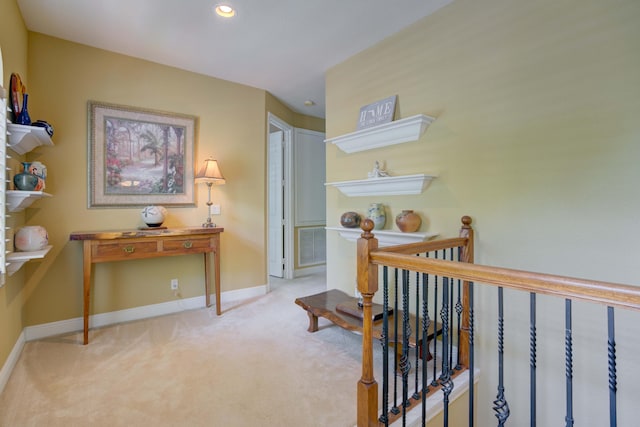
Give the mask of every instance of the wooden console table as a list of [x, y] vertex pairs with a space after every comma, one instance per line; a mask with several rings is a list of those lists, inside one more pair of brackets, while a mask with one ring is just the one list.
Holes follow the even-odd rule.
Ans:
[[92, 263], [154, 258], [158, 257], [197, 254], [204, 254], [205, 293], [206, 307], [210, 307], [210, 281], [209, 274], [210, 254], [214, 255], [216, 311], [219, 316], [221, 314], [220, 295], [220, 235], [224, 228], [173, 228], [165, 229], [125, 230], [74, 232], [70, 234], [70, 241], [83, 241], [83, 286], [84, 308], [84, 345], [88, 344], [90, 293]]

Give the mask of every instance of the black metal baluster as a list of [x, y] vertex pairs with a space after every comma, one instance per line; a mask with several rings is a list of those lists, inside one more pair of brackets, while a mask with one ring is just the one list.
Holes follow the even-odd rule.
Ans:
[[383, 320], [381, 341], [383, 354], [382, 363], [382, 373], [383, 377], [382, 381], [382, 412], [379, 421], [388, 427], [389, 420], [388, 416], [389, 396], [388, 360], [389, 354], [388, 327], [388, 267], [384, 265], [383, 270]]
[[475, 407], [474, 386], [474, 302], [473, 283], [469, 282], [469, 287], [469, 339], [469, 427], [473, 427], [475, 418], [474, 411]]
[[565, 299], [565, 362], [566, 378], [566, 412], [565, 423], [566, 427], [570, 427], [574, 425], [573, 410], [573, 386], [572, 382], [573, 376], [573, 365], [572, 342], [572, 316], [571, 314], [572, 308], [570, 299]]
[[[420, 349], [419, 344], [420, 318], [420, 276], [419, 272], [416, 272], [416, 282], [415, 305], [415, 329], [416, 333], [415, 342], [415, 376], [415, 390], [413, 395], [413, 399], [417, 400], [420, 398], [419, 389], [419, 369], [418, 371]], [[417, 253], [416, 256], [420, 256]]]
[[[450, 334], [452, 334], [454, 329], [454, 318], [453, 314], [454, 306], [454, 297], [453, 286], [454, 280], [452, 277], [449, 291], [450, 297], [449, 303], [450, 315], [450, 324], [449, 328]], [[449, 342], [449, 360], [450, 374], [453, 373], [453, 337], [451, 336]], [[449, 260], [453, 262], [453, 248], [450, 248], [450, 255]], [[443, 249], [443, 259], [446, 255]]]
[[394, 327], [394, 335], [393, 339], [394, 347], [394, 373], [393, 400], [394, 402], [390, 412], [394, 414], [399, 414], [400, 412], [399, 406], [397, 401], [398, 395], [398, 390], [396, 370], [399, 364], [398, 357], [397, 347], [398, 343], [398, 297], [398, 269], [394, 267], [394, 307], [393, 311]]
[[455, 370], [461, 370], [462, 368], [460, 364], [460, 356], [461, 326], [461, 316], [463, 308], [461, 301], [461, 280], [457, 280], [457, 300], [455, 308], [457, 315], [457, 343], [458, 343], [456, 355], [456, 363]]
[[496, 400], [493, 401], [494, 405], [493, 409], [496, 413], [496, 416], [498, 420], [498, 426], [503, 427], [510, 414], [508, 403], [505, 398], [504, 387], [504, 322], [503, 299], [503, 288], [499, 286], [498, 291], [498, 353], [499, 371], [498, 392]]
[[409, 340], [412, 332], [411, 329], [409, 311], [409, 295], [410, 291], [409, 286], [410, 275], [408, 270], [403, 270], [402, 297], [403, 316], [402, 317], [402, 331], [403, 335], [402, 342], [402, 354], [400, 360], [400, 367], [402, 378], [402, 390], [403, 394], [402, 399], [403, 425], [405, 425], [406, 419], [407, 407], [410, 406], [409, 397], [409, 386], [408, 381], [409, 377], [409, 373], [411, 366], [409, 358]]
[[[434, 387], [438, 385], [437, 378], [437, 336], [438, 320], [437, 316], [438, 310], [437, 304], [438, 296], [438, 277], [436, 274], [434, 277], [434, 301], [433, 306], [434, 320], [434, 345], [433, 362], [434, 360], [433, 369], [433, 379], [431, 383]], [[438, 252], [434, 250], [435, 259], [438, 259]]]
[[536, 407], [537, 389], [536, 377], [537, 357], [537, 343], [536, 320], [536, 294], [532, 292], [530, 294], [530, 427], [536, 427], [536, 417], [537, 411]]
[[429, 274], [423, 273], [423, 288], [424, 286], [422, 297], [423, 298], [422, 305], [422, 344], [421, 342], [422, 353], [422, 426], [425, 427], [426, 423], [426, 398], [429, 391], [428, 379], [427, 358], [429, 353], [428, 344], [428, 330], [431, 322], [429, 317], [428, 308]]
[[617, 385], [616, 362], [616, 353], [614, 313], [614, 308], [609, 306], [608, 309], [608, 367], [609, 385], [609, 403], [610, 423], [610, 427], [614, 427], [617, 426], [617, 405], [616, 401]]
[[449, 422], [449, 398], [450, 394], [453, 389], [453, 383], [451, 380], [451, 372], [449, 362], [449, 322], [449, 278], [444, 277], [443, 280], [442, 293], [443, 291], [443, 304], [441, 310], [441, 318], [443, 330], [442, 337], [443, 345], [442, 343], [443, 350], [442, 361], [443, 359], [442, 371], [440, 379], [440, 383], [442, 387], [443, 397], [443, 407], [444, 427], [448, 426]]

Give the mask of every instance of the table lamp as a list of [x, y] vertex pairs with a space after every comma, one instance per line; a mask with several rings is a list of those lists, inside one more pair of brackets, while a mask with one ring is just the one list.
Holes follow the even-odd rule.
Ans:
[[225, 184], [225, 180], [219, 168], [217, 160], [209, 158], [205, 160], [195, 178], [195, 182], [200, 183], [206, 183], [208, 190], [208, 199], [207, 203], [208, 209], [208, 216], [206, 222], [201, 225], [204, 227], [216, 227], [216, 224], [212, 222], [211, 213], [211, 208], [212, 204], [211, 197], [211, 188], [213, 184], [220, 185]]

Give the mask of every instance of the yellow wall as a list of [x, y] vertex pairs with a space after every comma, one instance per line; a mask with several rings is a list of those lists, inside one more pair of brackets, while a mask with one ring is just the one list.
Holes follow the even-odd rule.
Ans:
[[[28, 84], [27, 63], [27, 52], [28, 34], [17, 6], [14, 1], [0, 1], [0, 45], [2, 51], [4, 74], [2, 84], [8, 92], [10, 75], [14, 72], [18, 73], [25, 84]], [[25, 294], [22, 287], [22, 281], [13, 277], [7, 277], [6, 285], [0, 288], [0, 346], [0, 366], [2, 366], [10, 353], [23, 329], [22, 310], [25, 299]], [[15, 221], [9, 218], [6, 225], [10, 225]]]
[[[327, 182], [366, 178], [375, 160], [385, 161], [391, 174], [435, 173], [439, 176], [420, 196], [348, 198], [332, 187], [327, 189], [327, 225], [336, 227], [341, 213], [352, 209], [364, 213], [370, 202], [379, 201], [387, 205], [392, 219], [402, 209], [414, 209], [423, 216], [423, 231], [437, 232], [446, 237], [457, 235], [462, 214], [472, 215], [477, 232], [476, 262], [480, 263], [640, 285], [636, 239], [640, 234], [638, 184], [640, 180], [640, 129], [637, 124], [640, 110], [640, 2], [629, 0], [604, 3], [596, 0], [551, 1], [457, 0], [427, 18], [327, 71], [327, 138], [355, 131], [359, 107], [391, 95], [398, 95], [398, 118], [427, 113], [437, 118], [419, 141], [347, 155], [331, 144], [327, 145]], [[513, 423], [520, 425], [526, 423], [528, 397], [521, 384], [528, 384], [528, 333], [516, 332], [514, 327], [507, 332], [508, 354], [522, 356], [507, 362]], [[328, 283], [352, 294], [355, 281], [355, 244], [328, 232]], [[479, 425], [495, 423], [489, 400], [495, 397], [495, 324], [481, 324], [482, 373]], [[621, 311], [618, 324], [627, 339], [619, 341], [618, 362], [625, 369], [626, 399], [632, 396], [640, 375], [637, 365], [637, 328], [624, 321], [626, 313]], [[541, 326], [552, 327], [540, 347], [540, 358], [563, 364], [562, 303], [542, 310]], [[564, 396], [557, 378], [549, 378], [539, 397], [541, 425], [562, 424]], [[587, 309], [577, 303], [575, 340], [583, 342], [606, 325], [602, 309]], [[575, 397], [581, 425], [604, 425], [608, 410], [590, 410], [587, 396]], [[479, 295], [480, 320], [495, 315], [495, 290], [490, 288]], [[580, 367], [590, 361], [606, 369], [602, 342], [595, 351], [578, 355]], [[576, 388], [604, 394], [607, 380], [590, 378]], [[516, 316], [528, 307], [515, 306], [511, 292], [507, 311]], [[620, 404], [633, 411], [632, 403], [628, 400]]]
[[[10, 72], [18, 72], [27, 86], [31, 118], [48, 120], [54, 127], [54, 147], [41, 147], [23, 157], [15, 155], [11, 165], [18, 172], [18, 160], [39, 160], [48, 167], [47, 191], [54, 197], [40, 200], [24, 212], [12, 215], [9, 223], [15, 229], [24, 224], [38, 224], [47, 228], [53, 249], [41, 262], [26, 263], [0, 290], [0, 367], [4, 364], [24, 327], [82, 316], [82, 243], [68, 241], [69, 232], [83, 230], [135, 228], [141, 225], [140, 208], [113, 208], [91, 209], [87, 208], [87, 101], [91, 100], [198, 116], [198, 130], [194, 151], [196, 166], [209, 155], [216, 157], [227, 180], [226, 185], [212, 188], [214, 203], [221, 205], [222, 213], [213, 220], [226, 229], [222, 235], [222, 292], [264, 285], [266, 281], [265, 219], [266, 117], [268, 109], [274, 106], [296, 126], [325, 126], [322, 120], [293, 113], [276, 99], [262, 90], [73, 43], [36, 33], [28, 33], [14, 1], [0, 3], [0, 37], [5, 69], [4, 85], [8, 86]], [[91, 313], [95, 314], [175, 300], [169, 284], [171, 278], [179, 278], [181, 298], [203, 295], [202, 256], [194, 256], [102, 264], [94, 267]], [[193, 226], [201, 224], [207, 215], [206, 186], [195, 186], [196, 207], [169, 207], [168, 226]]]
[[[265, 170], [265, 92], [260, 90], [88, 47], [31, 32], [29, 39], [30, 107], [32, 118], [48, 120], [55, 128], [54, 147], [40, 149], [26, 157], [44, 162], [48, 169], [47, 189], [54, 197], [38, 202], [37, 209], [28, 210], [27, 223], [44, 225], [49, 231], [50, 241], [54, 248], [42, 263], [27, 265], [25, 278], [29, 299], [26, 309], [26, 325], [33, 325], [81, 315], [81, 243], [68, 241], [68, 234], [75, 230], [134, 228], [140, 225], [139, 208], [87, 209], [87, 101], [92, 100], [199, 116], [199, 133], [194, 152], [197, 165], [210, 154], [216, 158], [226, 179], [226, 185], [214, 187], [212, 196], [221, 206], [222, 214], [213, 220], [226, 229], [222, 236], [222, 292], [266, 284], [264, 237], [264, 185], [254, 185], [263, 181]], [[93, 314], [172, 300], [169, 279], [178, 277], [184, 298], [203, 294], [201, 256], [156, 259], [147, 261], [98, 265], [95, 270]], [[169, 208], [166, 226], [197, 226], [207, 217], [206, 186], [196, 187], [197, 208]]]
[[266, 108], [268, 112], [270, 112], [291, 126], [299, 128], [312, 130], [320, 132], [325, 132], [325, 120], [321, 118], [303, 115], [303, 114], [296, 113], [287, 108], [284, 104], [271, 94], [267, 92], [266, 95]]

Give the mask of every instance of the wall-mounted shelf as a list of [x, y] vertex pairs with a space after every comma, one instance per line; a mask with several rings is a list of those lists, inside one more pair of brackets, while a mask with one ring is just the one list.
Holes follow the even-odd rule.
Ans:
[[417, 115], [373, 127], [364, 129], [347, 134], [324, 140], [336, 145], [344, 152], [350, 153], [418, 140], [435, 118], [424, 115]]
[[344, 194], [351, 197], [360, 196], [364, 196], [401, 195], [421, 194], [435, 176], [423, 174], [412, 175], [385, 177], [364, 179], [338, 182], [326, 183], [325, 186], [333, 186], [337, 188]]
[[13, 212], [20, 211], [30, 206], [34, 201], [44, 197], [51, 197], [51, 194], [46, 193], [41, 191], [30, 191], [8, 190], [6, 193], [6, 203], [8, 211]]
[[14, 252], [7, 254], [6, 258], [7, 266], [7, 272], [11, 275], [17, 271], [27, 262], [34, 259], [41, 259], [51, 250], [52, 246], [50, 245], [39, 251], [23, 252]]
[[21, 155], [31, 151], [36, 147], [44, 145], [53, 146], [53, 143], [49, 135], [44, 128], [35, 126], [19, 125], [20, 124], [7, 123], [8, 138], [7, 142], [7, 146], [17, 153]]
[[[377, 239], [380, 247], [387, 246], [419, 242], [424, 241], [437, 236], [439, 233], [419, 232], [409, 233], [387, 230], [373, 230], [372, 232]], [[341, 237], [354, 242], [360, 237], [363, 231], [359, 228], [330, 227], [326, 227], [326, 230], [338, 231]]]

